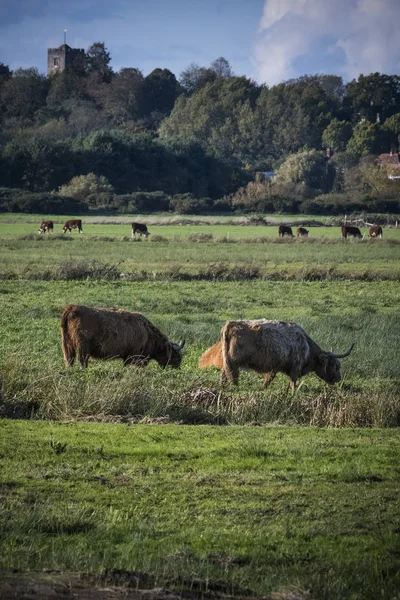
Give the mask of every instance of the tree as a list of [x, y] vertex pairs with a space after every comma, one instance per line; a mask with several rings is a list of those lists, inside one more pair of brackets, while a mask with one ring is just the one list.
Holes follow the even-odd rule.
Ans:
[[95, 72], [101, 75], [102, 81], [110, 81], [112, 73], [112, 70], [110, 66], [111, 57], [105, 46], [104, 42], [95, 42], [87, 49], [86, 56], [87, 72], [91, 73]]
[[65, 182], [71, 176], [73, 169], [73, 162], [70, 150], [66, 144], [47, 140], [38, 134], [18, 137], [7, 144], [2, 155], [7, 166], [5, 183], [9, 187], [24, 187], [34, 192], [52, 190]]
[[69, 183], [61, 187], [58, 192], [60, 196], [64, 196], [76, 199], [86, 204], [91, 208], [106, 207], [110, 202], [114, 191], [112, 186], [104, 176], [98, 176], [93, 173], [89, 173], [86, 175], [74, 176]]
[[195, 63], [191, 63], [188, 68], [181, 73], [179, 81], [186, 94], [191, 95], [196, 92], [209, 83], [212, 83], [218, 77], [214, 69], [210, 68], [201, 67]]
[[161, 112], [168, 116], [172, 110], [176, 100], [182, 91], [178, 82], [174, 74], [167, 69], [156, 68], [144, 79], [142, 89], [143, 94], [142, 99], [141, 115], [145, 116], [155, 111]]
[[210, 69], [216, 73], [217, 78], [227, 79], [234, 76], [232, 69], [228, 61], [223, 57], [219, 57], [210, 64]]
[[246, 147], [240, 128], [241, 119], [246, 120], [253, 109], [260, 90], [255, 83], [244, 77], [232, 77], [228, 79], [218, 79], [202, 88], [188, 98], [182, 97], [178, 99], [169, 118], [162, 123], [160, 130], [161, 137], [177, 136], [186, 140], [195, 139], [208, 151], [218, 158], [223, 158], [229, 162], [239, 164], [239, 161], [247, 161]]
[[28, 119], [32, 119], [36, 111], [45, 104], [50, 81], [42, 75], [39, 74], [37, 69], [32, 67], [28, 69], [18, 69], [14, 72], [12, 77], [4, 82], [0, 88], [0, 111], [7, 117], [18, 117]]
[[11, 78], [12, 74], [12, 73], [9, 68], [9, 67], [4, 64], [0, 62], [0, 85], [4, 82]]
[[135, 68], [123, 68], [113, 78], [110, 84], [103, 88], [102, 103], [106, 114], [116, 122], [121, 123], [130, 119], [138, 119], [143, 101], [143, 87], [144, 77], [140, 70]]
[[383, 126], [383, 131], [385, 142], [387, 149], [400, 149], [400, 112], [393, 115], [386, 120]]
[[340, 121], [337, 119], [333, 119], [324, 131], [322, 135], [322, 142], [326, 148], [331, 147], [335, 152], [345, 152], [348, 142], [352, 136], [352, 126], [350, 122]]
[[381, 139], [382, 141], [379, 125], [370, 123], [364, 120], [359, 123], [354, 127], [352, 136], [347, 145], [346, 152], [349, 154], [353, 154], [360, 157], [372, 154], [378, 154], [381, 150]]
[[394, 75], [384, 75], [377, 72], [366, 76], [360, 75], [358, 80], [354, 80], [347, 84], [344, 105], [352, 109], [354, 122], [364, 118], [372, 122], [376, 122], [378, 115], [381, 124], [390, 116], [400, 111], [400, 76]]
[[306, 150], [289, 156], [280, 167], [277, 173], [277, 183], [294, 184], [302, 184], [312, 189], [326, 191], [330, 189], [333, 182], [333, 172], [326, 161], [323, 153], [315, 150]]

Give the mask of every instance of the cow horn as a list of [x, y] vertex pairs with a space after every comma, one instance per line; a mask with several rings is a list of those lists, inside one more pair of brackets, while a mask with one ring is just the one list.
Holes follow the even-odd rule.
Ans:
[[343, 354], [339, 354], [329, 353], [335, 358], [342, 358], [346, 357], [351, 353], [353, 349], [355, 344], [353, 343], [349, 349], [348, 351]]
[[179, 344], [171, 343], [171, 344], [174, 349], [179, 351], [182, 350], [185, 344], [185, 340], [181, 340]]

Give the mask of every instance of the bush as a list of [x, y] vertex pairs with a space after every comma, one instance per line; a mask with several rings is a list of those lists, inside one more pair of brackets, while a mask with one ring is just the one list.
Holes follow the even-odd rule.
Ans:
[[87, 211], [87, 207], [78, 200], [70, 197], [62, 197], [54, 193], [33, 193], [20, 189], [4, 188], [0, 188], [0, 212], [14, 212], [58, 214], [69, 214], [67, 213], [80, 214]]
[[138, 214], [136, 213], [159, 212], [165, 212], [169, 210], [169, 198], [163, 191], [155, 191], [153, 192], [137, 192], [129, 194], [119, 195], [114, 195], [112, 202], [113, 209], [124, 213]]
[[189, 193], [185, 194], [178, 194], [173, 196], [170, 202], [170, 206], [176, 213], [183, 214], [199, 214], [203, 212], [207, 212], [210, 208], [212, 206], [212, 202], [210, 198], [195, 198], [192, 194]]

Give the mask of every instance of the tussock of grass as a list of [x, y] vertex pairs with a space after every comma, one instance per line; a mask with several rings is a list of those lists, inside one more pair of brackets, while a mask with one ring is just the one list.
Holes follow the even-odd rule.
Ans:
[[48, 241], [53, 241], [51, 242], [60, 241], [66, 241], [68, 242], [73, 241], [74, 238], [70, 235], [66, 235], [62, 233], [60, 234], [41, 234], [32, 232], [32, 233], [25, 234], [17, 237], [17, 239], [23, 241], [41, 241], [39, 242]]
[[21, 365], [19, 360], [11, 360], [2, 367], [0, 418], [40, 418], [58, 420], [89, 418], [93, 420], [127, 420], [131, 422], [145, 422], [149, 420], [187, 424], [241, 425], [246, 424], [264, 424], [268, 423], [320, 427], [396, 427], [400, 425], [400, 393], [395, 384], [391, 386], [378, 380], [372, 383], [369, 389], [355, 390], [344, 385], [333, 388], [325, 386], [318, 392], [304, 391], [300, 388], [294, 394], [284, 386], [274, 385], [266, 392], [242, 392], [217, 386], [211, 389], [201, 378], [191, 378], [179, 386], [174, 385], [173, 380], [168, 384], [160, 371], [150, 373], [143, 369], [131, 368], [112, 374], [98, 371], [97, 378], [87, 379], [83, 370], [70, 370], [63, 373], [51, 372], [51, 368], [35, 373], [26, 372], [21, 377]]

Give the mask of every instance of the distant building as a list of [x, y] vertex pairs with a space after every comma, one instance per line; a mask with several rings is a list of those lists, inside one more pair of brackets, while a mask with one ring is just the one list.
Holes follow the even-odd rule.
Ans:
[[68, 68], [72, 68], [75, 60], [83, 60], [86, 52], [82, 49], [76, 49], [72, 48], [65, 43], [58, 48], [48, 48], [48, 65], [47, 72], [48, 76], [54, 75]]
[[392, 180], [396, 180], [400, 179], [400, 152], [395, 152], [391, 151], [390, 153], [386, 154], [382, 154], [378, 156], [378, 166], [387, 168], [388, 173], [388, 178]]

